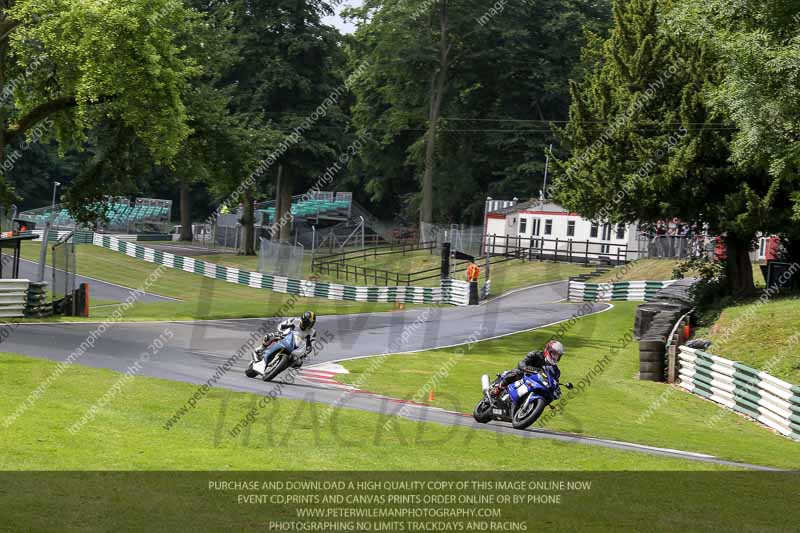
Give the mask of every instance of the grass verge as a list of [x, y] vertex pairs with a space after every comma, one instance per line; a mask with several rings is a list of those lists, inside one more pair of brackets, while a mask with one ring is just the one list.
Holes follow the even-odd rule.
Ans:
[[800, 384], [800, 298], [795, 297], [770, 300], [763, 304], [758, 300], [740, 303], [723, 309], [719, 317], [712, 326], [698, 330], [696, 336], [710, 339], [713, 343], [708, 352], [752, 366], [793, 384]]
[[[681, 260], [675, 259], [642, 259], [624, 266], [617, 267], [599, 276], [592, 278], [589, 282], [596, 283], [605, 283], [619, 281], [644, 281], [648, 280], [661, 281], [674, 279], [673, 271], [681, 262]], [[758, 263], [752, 263], [754, 282], [757, 287], [764, 287], [765, 283]], [[691, 277], [693, 272], [688, 272], [686, 276]]]
[[[536, 440], [398, 419], [391, 430], [382, 429], [389, 416], [347, 409], [335, 409], [331, 416], [321, 417], [327, 406], [310, 402], [277, 399], [261, 410], [254, 425], [234, 439], [228, 433], [258, 399], [258, 395], [214, 389], [171, 430], [164, 430], [164, 422], [196, 391], [197, 385], [140, 377], [129, 378], [107, 404], [99, 407], [94, 418], [75, 433], [68, 430], [120, 380], [120, 373], [74, 365], [50, 386], [45, 393], [7, 428], [5, 414], [0, 420], [2, 447], [0, 470], [454, 470], [551, 469], [556, 464], [560, 470], [717, 470], [716, 466], [587, 446]], [[0, 354], [0, 413], [13, 413], [52, 372], [53, 363], [13, 354]]]
[[[274, 315], [291, 296], [263, 289], [255, 289], [176, 270], [165, 268], [148, 292], [179, 299], [179, 302], [137, 302], [124, 315], [124, 320], [180, 320], [260, 317]], [[139, 288], [159, 266], [123, 254], [91, 245], [80, 245], [75, 248], [78, 274], [133, 288]], [[298, 298], [294, 309], [314, 308], [319, 315], [385, 311], [391, 310], [394, 305], [364, 302], [338, 301], [315, 298]], [[112, 316], [117, 306], [92, 307], [90, 321]], [[25, 243], [22, 248], [22, 257], [38, 262], [38, 243]]]
[[[562, 337], [567, 353], [561, 366], [563, 379], [583, 389], [557, 403], [558, 411], [546, 411], [542, 419], [549, 429], [710, 454], [732, 460], [796, 469], [800, 469], [800, 445], [777, 435], [760, 425], [674, 387], [663, 384], [638, 381], [638, 345], [630, 336], [636, 302], [615, 302], [615, 309], [578, 320]], [[480, 376], [512, 368], [527, 351], [539, 348], [559, 330], [558, 326], [477, 343], [466, 347], [387, 356], [378, 365], [374, 358], [354, 360], [343, 363], [351, 373], [339, 377], [344, 381], [394, 398], [412, 398], [438, 406], [469, 413], [480, 397]], [[427, 388], [434, 388], [434, 401], [428, 401]], [[714, 425], [707, 424], [713, 416]]]

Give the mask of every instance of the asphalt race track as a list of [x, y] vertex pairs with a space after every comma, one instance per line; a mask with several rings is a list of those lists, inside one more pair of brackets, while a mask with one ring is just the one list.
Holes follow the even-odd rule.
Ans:
[[[445, 347], [529, 330], [571, 319], [579, 309], [601, 312], [610, 308], [607, 304], [579, 304], [557, 303], [566, 297], [567, 282], [560, 282], [514, 291], [479, 306], [463, 307], [437, 306], [392, 312], [320, 317], [317, 323], [318, 335], [332, 339], [305, 367], [295, 383], [269, 383], [244, 377], [243, 371], [249, 362], [247, 353], [214, 385], [234, 390], [266, 394], [277, 388], [283, 398], [300, 399], [450, 425], [468, 426], [483, 430], [513, 434], [534, 439], [541, 438], [741, 467], [773, 470], [769, 468], [730, 462], [707, 455], [541, 430], [516, 431], [508, 424], [493, 423], [486, 425], [475, 424], [471, 416], [369, 394], [354, 394], [346, 388], [316, 378], [315, 368], [325, 368], [326, 363], [367, 356]], [[149, 343], [168, 329], [175, 335], [143, 368], [141, 375], [199, 384], [206, 383], [223, 363], [231, 358], [264, 321], [256, 319], [210, 321], [117, 323], [109, 327], [90, 350], [77, 360], [78, 364], [123, 372], [138, 359]], [[2, 351], [22, 353], [34, 357], [62, 361], [97, 328], [97, 323], [22, 323], [2, 344]], [[476, 376], [475, 397], [479, 400], [479, 376]], [[471, 412], [472, 406], [463, 406], [463, 412]]]

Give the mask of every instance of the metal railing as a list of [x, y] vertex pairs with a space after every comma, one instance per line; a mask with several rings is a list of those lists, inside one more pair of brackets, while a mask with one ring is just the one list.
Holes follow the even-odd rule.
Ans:
[[324, 274], [347, 281], [352, 277], [353, 281], [364, 280], [365, 283], [370, 283], [387, 285], [406, 285], [440, 277], [440, 266], [409, 273], [396, 272], [378, 268], [348, 264], [348, 261], [374, 259], [381, 256], [399, 254], [404, 256], [410, 253], [428, 250], [432, 255], [437, 248], [436, 242], [422, 243], [416, 243], [400, 242], [343, 252], [312, 259], [312, 272]]
[[430, 250], [432, 254], [437, 247], [436, 242], [413, 243], [404, 241], [400, 241], [361, 249], [342, 252], [316, 258], [315, 263], [338, 262], [342, 262], [354, 259], [366, 260], [368, 258], [376, 258], [383, 255], [400, 254], [405, 255], [412, 252], [423, 250]]
[[600, 260], [617, 264], [625, 263], [630, 260], [628, 245], [610, 242], [585, 240], [581, 241], [555, 238], [494, 235], [485, 235], [485, 249], [487, 254], [494, 255], [512, 256], [519, 259], [544, 261], [549, 259], [555, 262], [586, 263]]

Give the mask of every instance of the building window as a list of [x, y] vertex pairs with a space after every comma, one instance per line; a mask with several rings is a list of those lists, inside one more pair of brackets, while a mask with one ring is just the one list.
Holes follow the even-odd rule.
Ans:
[[576, 222], [574, 221], [568, 221], [567, 224], [567, 236], [569, 237], [573, 237], [575, 236], [575, 232]]
[[592, 238], [596, 238], [598, 237], [599, 229], [599, 224], [594, 222], [591, 225], [590, 233], [590, 237]]
[[[604, 224], [603, 228], [602, 241], [608, 241], [611, 239], [612, 231], [612, 224]], [[601, 248], [600, 253], [603, 254], [610, 254], [610, 244], [602, 244], [600, 248]]]
[[541, 219], [535, 218], [534, 218], [532, 220], [532, 232], [531, 232], [533, 236], [538, 236], [540, 235], [541, 227]]
[[616, 232], [616, 238], [619, 239], [625, 239], [625, 232], [626, 234], [625, 225], [621, 223], [617, 225]]
[[527, 220], [526, 218], [521, 217], [520, 220], [519, 228], [519, 232], [520, 234], [524, 234], [526, 232]]
[[548, 218], [545, 222], [544, 235], [552, 235], [553, 220]]

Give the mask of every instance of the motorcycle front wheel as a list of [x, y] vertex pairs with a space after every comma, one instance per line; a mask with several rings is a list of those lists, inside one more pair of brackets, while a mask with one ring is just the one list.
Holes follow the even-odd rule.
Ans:
[[523, 405], [515, 409], [512, 418], [512, 426], [516, 429], [525, 429], [531, 425], [540, 417], [546, 406], [545, 400], [538, 398], [527, 403], [524, 399], [523, 401]]
[[282, 352], [274, 355], [272, 361], [268, 364], [262, 377], [263, 381], [270, 381], [286, 369], [289, 365], [292, 359], [290, 354], [286, 352]]
[[484, 398], [478, 403], [474, 409], [473, 414], [473, 418], [478, 422], [483, 424], [487, 423], [492, 419], [491, 406], [487, 399]]
[[246, 377], [251, 378], [255, 378], [258, 374], [257, 372], [253, 370], [253, 366], [254, 362], [251, 361], [247, 368], [245, 372]]

